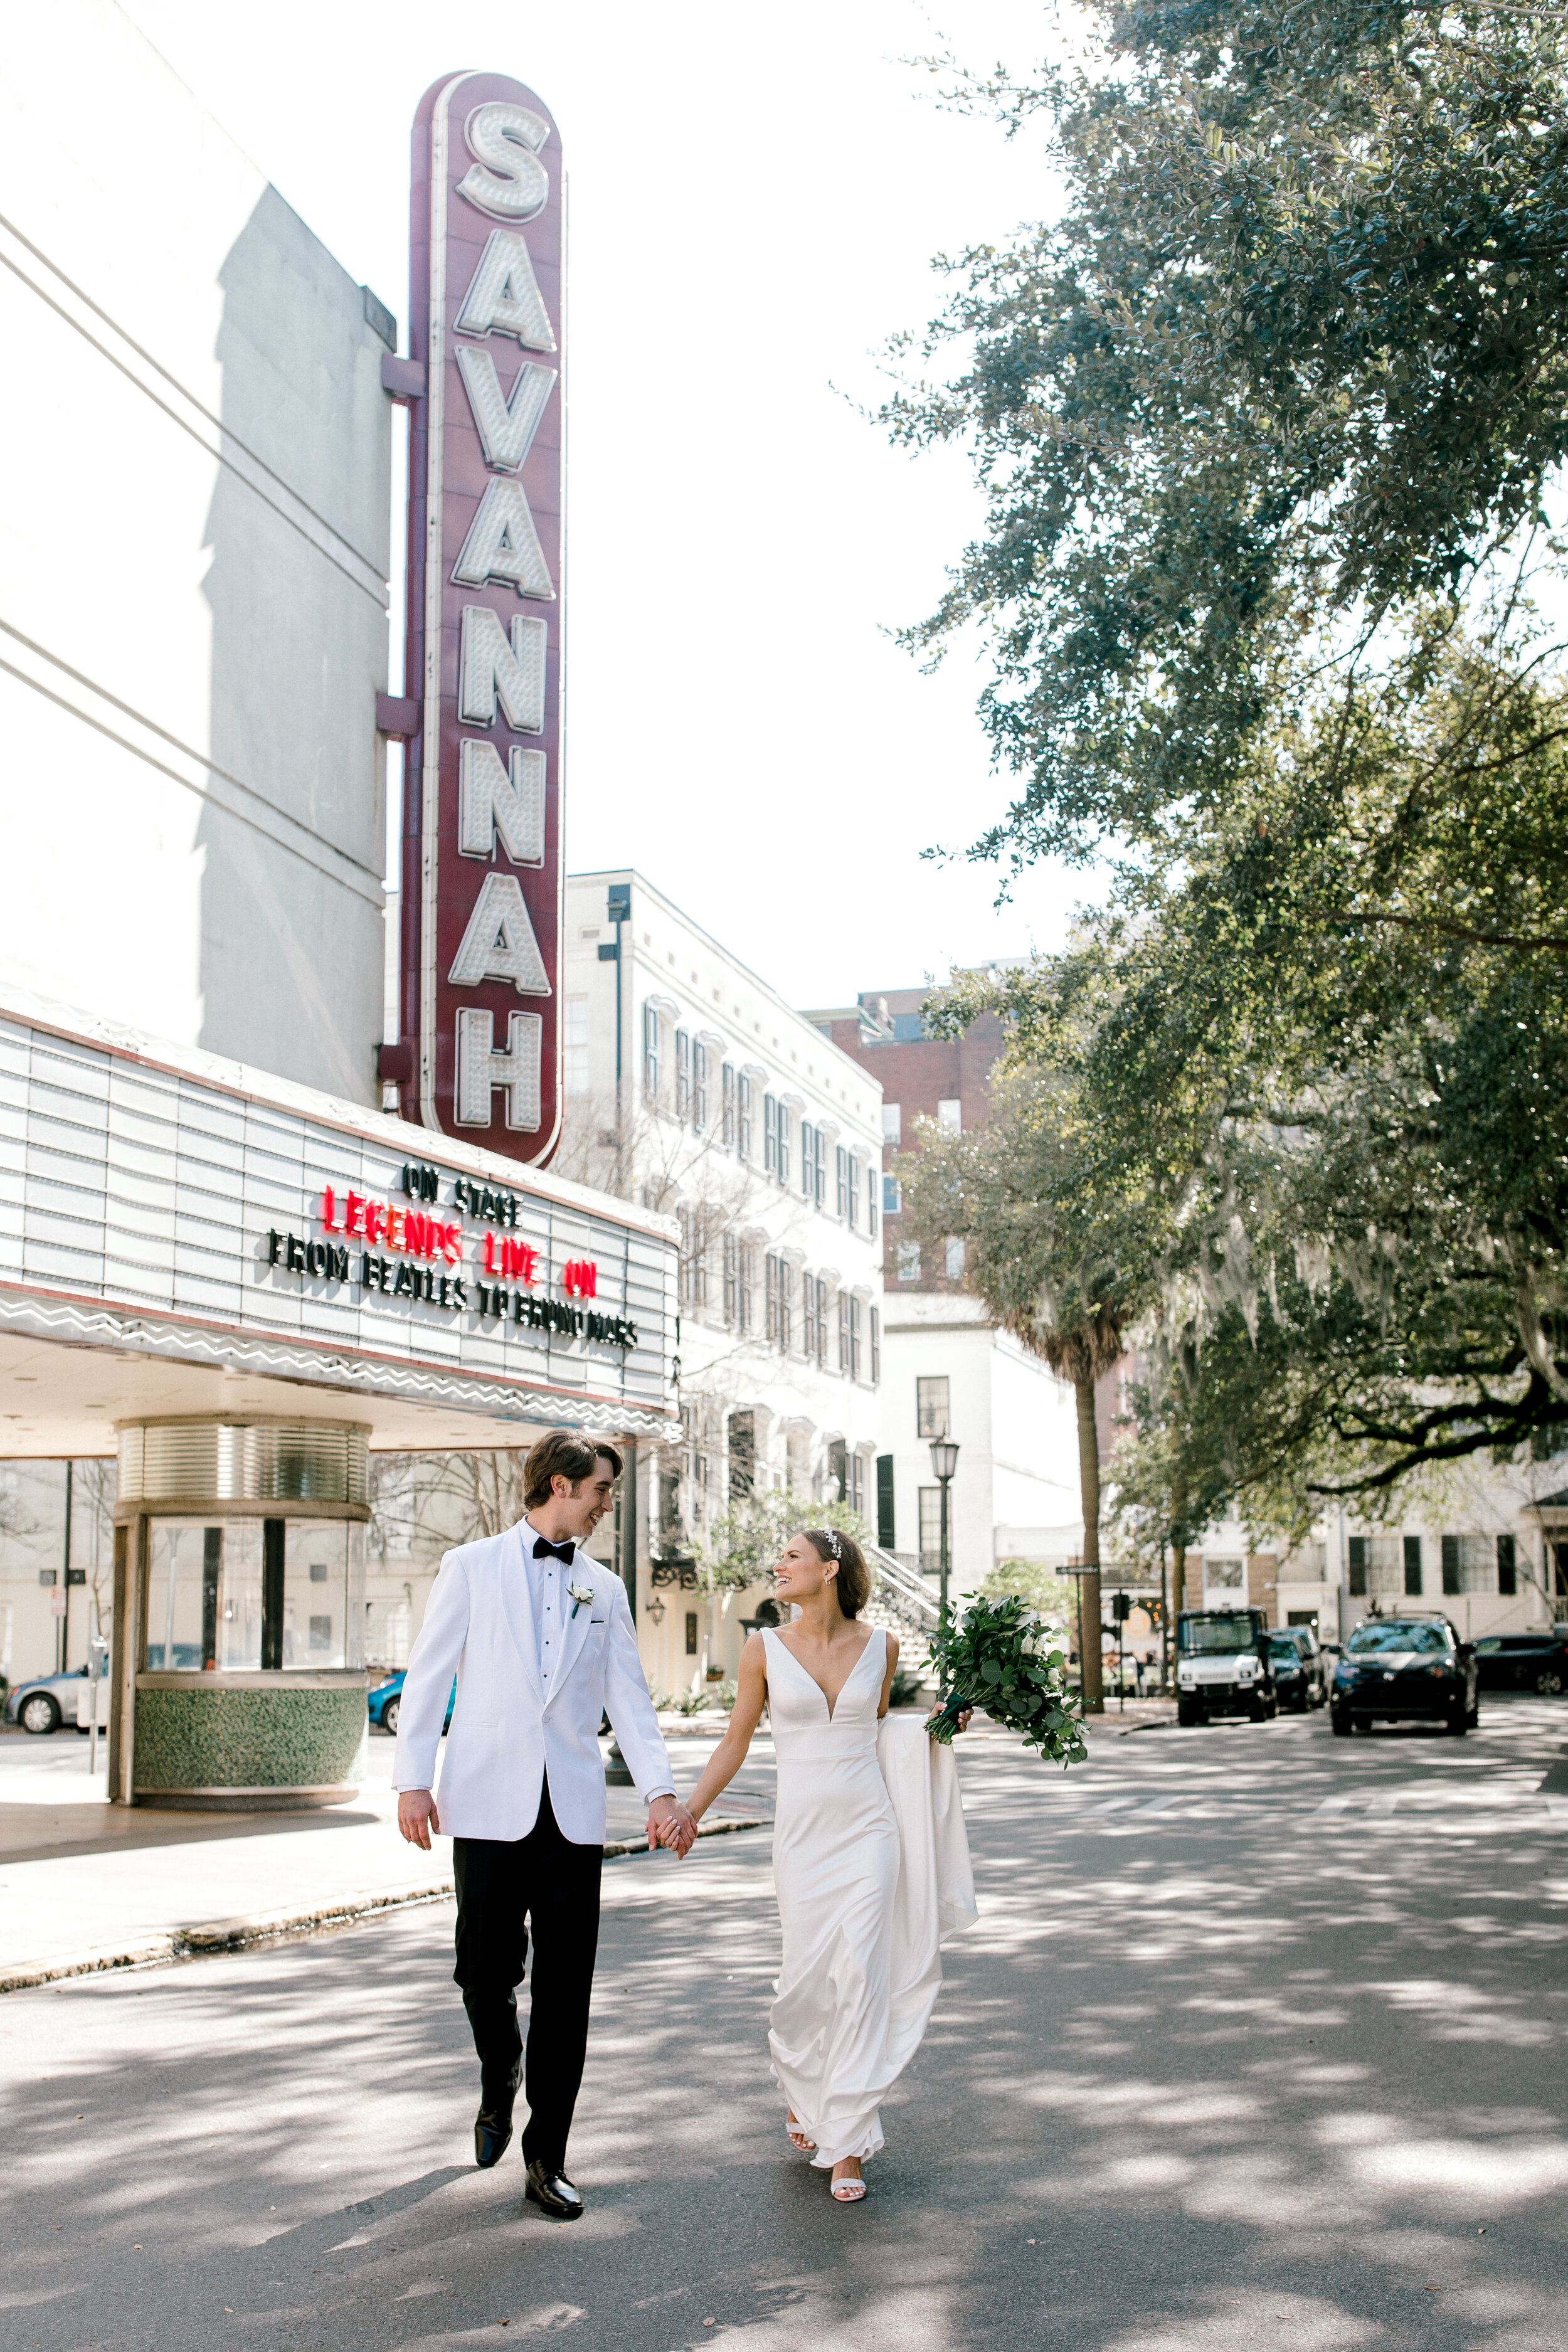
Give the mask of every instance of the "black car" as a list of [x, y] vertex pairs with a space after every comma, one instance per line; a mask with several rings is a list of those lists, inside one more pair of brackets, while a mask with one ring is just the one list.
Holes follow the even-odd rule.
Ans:
[[1533, 1634], [1490, 1636], [1479, 1641], [1475, 1646], [1480, 1685], [1489, 1689], [1531, 1690], [1542, 1696], [1557, 1696], [1568, 1689], [1568, 1639], [1556, 1630]]
[[1461, 1642], [1451, 1622], [1443, 1617], [1408, 1614], [1397, 1617], [1373, 1616], [1363, 1620], [1352, 1632], [1335, 1671], [1331, 1709], [1332, 1730], [1342, 1737], [1379, 1721], [1424, 1720], [1443, 1725], [1458, 1737], [1477, 1725], [1478, 1669], [1473, 1647]]
[[1328, 1689], [1322, 1654], [1310, 1630], [1305, 1626], [1271, 1630], [1268, 1638], [1279, 1708], [1303, 1713], [1328, 1703]]

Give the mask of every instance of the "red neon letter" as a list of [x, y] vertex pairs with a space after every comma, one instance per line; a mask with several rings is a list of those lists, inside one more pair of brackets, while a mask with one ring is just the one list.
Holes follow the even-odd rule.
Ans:
[[340, 1230], [334, 1219], [334, 1192], [332, 1186], [325, 1186], [323, 1190], [321, 1223], [324, 1230], [330, 1234]]
[[366, 1230], [362, 1222], [362, 1215], [366, 1204], [363, 1197], [351, 1190], [346, 1194], [344, 1231], [352, 1235]]

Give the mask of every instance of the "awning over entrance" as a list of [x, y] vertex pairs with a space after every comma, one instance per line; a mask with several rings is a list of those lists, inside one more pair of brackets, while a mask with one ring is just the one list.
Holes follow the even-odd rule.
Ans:
[[0, 1019], [0, 1455], [89, 1455], [114, 1451], [116, 1423], [163, 1416], [258, 1412], [363, 1423], [376, 1449], [480, 1448], [522, 1444], [541, 1424], [661, 1438], [677, 1429], [671, 1381], [677, 1290], [677, 1229], [672, 1220], [240, 1066], [7, 990]]

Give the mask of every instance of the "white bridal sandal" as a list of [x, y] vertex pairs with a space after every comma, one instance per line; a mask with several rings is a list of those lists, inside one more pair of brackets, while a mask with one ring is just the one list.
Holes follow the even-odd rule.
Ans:
[[847, 2203], [863, 2200], [868, 2192], [868, 2185], [864, 2179], [847, 2177], [841, 2180], [830, 2181], [830, 2193], [836, 2201]]
[[792, 2147], [798, 2152], [811, 2154], [816, 2152], [816, 2143], [809, 2138], [798, 2126], [798, 2121], [786, 2109], [786, 2135]]

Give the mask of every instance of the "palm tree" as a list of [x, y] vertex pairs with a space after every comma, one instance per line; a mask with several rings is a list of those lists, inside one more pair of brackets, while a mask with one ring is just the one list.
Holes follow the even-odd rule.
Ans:
[[1096, 1384], [1124, 1353], [1124, 1335], [1154, 1296], [1154, 1218], [1140, 1186], [1105, 1160], [1066, 1083], [1055, 1074], [1024, 1069], [994, 1079], [992, 1122], [961, 1135], [921, 1122], [916, 1150], [900, 1162], [905, 1221], [923, 1241], [964, 1240], [964, 1286], [982, 1300], [993, 1320], [1074, 1387], [1084, 1533], [1080, 1590], [1080, 1647], [1085, 1712], [1104, 1712], [1100, 1644], [1100, 1452], [1096, 1409]]

